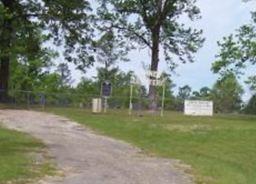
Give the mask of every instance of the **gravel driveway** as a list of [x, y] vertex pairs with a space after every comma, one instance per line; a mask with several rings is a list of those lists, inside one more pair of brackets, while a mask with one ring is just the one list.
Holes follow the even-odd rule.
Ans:
[[173, 160], [156, 158], [143, 155], [139, 149], [121, 141], [115, 140], [106, 136], [98, 135], [83, 126], [62, 117], [57, 116], [45, 113], [19, 110], [0, 110], [0, 121], [7, 127], [31, 134], [35, 137], [40, 139], [48, 146], [50, 155], [55, 159], [58, 167], [64, 172], [64, 177], [56, 177], [46, 178], [36, 183], [45, 184], [189, 184], [193, 183], [191, 178], [175, 166], [180, 162]]

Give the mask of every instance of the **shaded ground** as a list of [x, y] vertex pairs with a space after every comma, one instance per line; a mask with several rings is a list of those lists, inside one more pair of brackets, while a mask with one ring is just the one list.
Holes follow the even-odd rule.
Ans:
[[51, 156], [55, 159], [58, 166], [64, 173], [63, 177], [48, 178], [39, 182], [45, 184], [118, 184], [188, 184], [192, 183], [191, 178], [175, 167], [179, 162], [172, 160], [149, 157], [142, 154], [139, 149], [135, 148], [128, 144], [104, 136], [98, 135], [78, 124], [70, 121], [64, 118], [44, 113], [30, 111], [6, 110], [0, 112], [0, 120], [7, 127], [26, 132], [42, 140], [48, 146]]

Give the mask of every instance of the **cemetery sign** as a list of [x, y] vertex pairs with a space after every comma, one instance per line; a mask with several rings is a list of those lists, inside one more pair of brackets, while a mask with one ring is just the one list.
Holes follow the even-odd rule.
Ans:
[[102, 84], [102, 91], [101, 92], [103, 97], [109, 97], [111, 95], [112, 87], [111, 83], [108, 81], [104, 81]]
[[184, 113], [185, 115], [200, 116], [213, 116], [213, 102], [211, 101], [207, 101], [191, 100], [185, 100], [184, 107]]

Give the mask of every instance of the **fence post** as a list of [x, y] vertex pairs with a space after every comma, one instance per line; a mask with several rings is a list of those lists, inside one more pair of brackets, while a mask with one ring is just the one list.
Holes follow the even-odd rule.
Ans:
[[130, 87], [130, 95], [129, 108], [129, 115], [133, 114], [132, 113], [132, 105], [133, 91], [133, 84], [131, 84]]
[[46, 95], [42, 93], [40, 96], [40, 102], [43, 112], [45, 110], [46, 96]]
[[30, 107], [30, 92], [27, 92], [27, 109], [31, 108]]
[[13, 95], [14, 93], [14, 108], [17, 108], [16, 95], [16, 91], [14, 91]]
[[107, 105], [108, 105], [107, 101], [107, 97], [105, 95], [104, 100], [104, 113], [108, 112], [107, 111]]
[[164, 109], [165, 95], [165, 84], [163, 84], [163, 88], [162, 97], [162, 102], [161, 113], [161, 117], [165, 116], [164, 115]]

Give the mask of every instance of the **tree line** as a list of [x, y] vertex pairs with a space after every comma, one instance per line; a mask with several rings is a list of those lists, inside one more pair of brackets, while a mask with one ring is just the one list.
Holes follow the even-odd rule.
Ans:
[[[39, 96], [44, 95], [47, 105], [62, 106], [91, 107], [92, 98], [97, 98], [101, 97], [101, 86], [103, 82], [107, 80], [111, 82], [112, 86], [112, 93], [109, 99], [109, 104], [111, 108], [129, 108], [131, 77], [136, 75], [133, 71], [124, 72], [117, 67], [106, 67], [105, 65], [97, 68], [97, 75], [93, 78], [82, 78], [81, 80], [76, 86], [72, 85], [73, 81], [71, 75], [71, 71], [66, 63], [60, 63], [53, 72], [50, 72], [42, 69], [41, 72], [36, 73], [30, 72], [28, 66], [16, 68], [14, 68], [10, 82], [11, 88], [9, 89], [9, 93], [12, 98], [18, 98], [17, 103], [21, 102], [26, 103], [28, 89], [31, 91], [30, 96], [30, 101], [31, 105], [37, 101], [39, 104]], [[255, 95], [253, 95], [248, 103], [243, 103], [242, 96], [244, 91], [237, 78], [233, 73], [227, 73], [218, 79], [213, 86], [206, 86], [197, 91], [192, 89], [189, 85], [178, 87], [176, 95], [173, 88], [177, 87], [171, 79], [172, 77], [166, 73], [164, 73], [160, 76], [165, 79], [166, 90], [165, 97], [165, 108], [168, 110], [183, 111], [184, 105], [184, 100], [210, 100], [214, 102], [214, 111], [217, 113], [244, 113], [255, 114], [256, 106]], [[147, 97], [148, 93], [145, 85], [139, 84], [134, 86], [133, 103], [138, 106], [138, 110], [147, 109], [150, 101]], [[162, 87], [157, 87], [156, 94], [158, 99], [157, 106], [159, 107], [161, 103], [162, 91]]]

